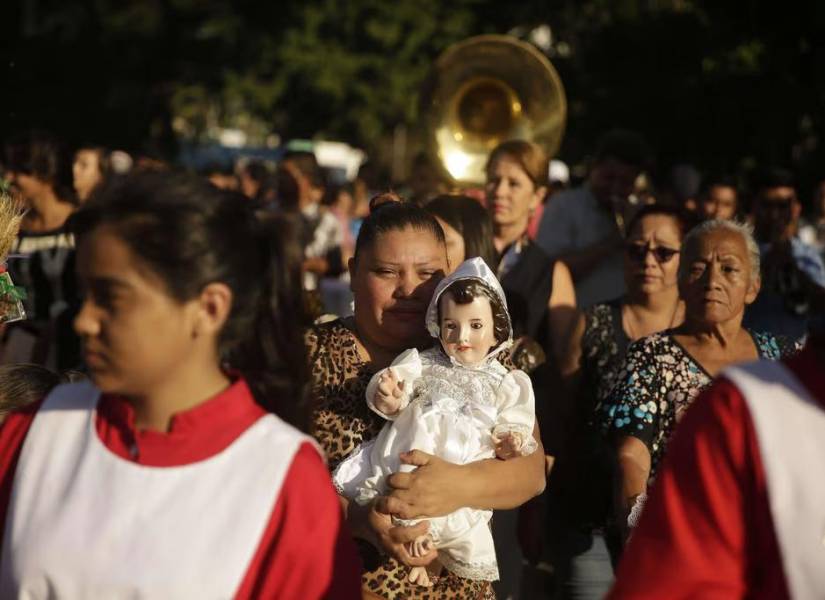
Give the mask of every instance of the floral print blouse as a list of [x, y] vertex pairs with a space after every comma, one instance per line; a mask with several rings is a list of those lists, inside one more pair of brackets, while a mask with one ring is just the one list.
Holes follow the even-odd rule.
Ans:
[[[601, 409], [602, 426], [613, 437], [634, 436], [646, 445], [651, 455], [650, 482], [654, 478], [670, 437], [684, 411], [711, 382], [712, 378], [674, 338], [670, 329], [645, 337], [630, 345], [616, 383]], [[761, 359], [777, 360], [796, 351], [797, 347], [783, 338], [766, 333], [750, 332]]]

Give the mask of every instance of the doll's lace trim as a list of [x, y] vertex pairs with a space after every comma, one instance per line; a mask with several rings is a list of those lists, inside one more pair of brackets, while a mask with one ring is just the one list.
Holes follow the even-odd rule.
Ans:
[[499, 580], [499, 572], [496, 562], [491, 562], [465, 563], [454, 559], [445, 552], [439, 552], [439, 559], [446, 568], [460, 577], [473, 580], [494, 581]]

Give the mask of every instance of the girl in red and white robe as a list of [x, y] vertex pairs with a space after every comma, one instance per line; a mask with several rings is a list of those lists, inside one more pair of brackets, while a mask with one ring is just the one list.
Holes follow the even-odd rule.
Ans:
[[782, 362], [759, 362], [728, 369], [719, 380], [695, 402], [678, 427], [662, 472], [657, 480], [637, 528], [623, 556], [610, 599], [702, 598], [707, 599], [747, 598], [772, 600], [825, 598], [825, 336], [814, 335], [800, 354]]
[[9, 417], [0, 430], [0, 598], [297, 598], [360, 598], [360, 567], [353, 544], [342, 527], [341, 509], [319, 452], [311, 439], [263, 408], [301, 384], [300, 332], [287, 321], [300, 303], [300, 272], [289, 263], [283, 236], [258, 222], [250, 207], [196, 181], [169, 174], [145, 174], [132, 177], [80, 210], [72, 222], [78, 242], [78, 276], [87, 294], [75, 322], [92, 381], [58, 387], [41, 403]]

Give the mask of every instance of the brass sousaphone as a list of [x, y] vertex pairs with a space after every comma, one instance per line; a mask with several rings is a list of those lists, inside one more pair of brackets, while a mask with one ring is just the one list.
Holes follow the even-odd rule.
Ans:
[[451, 182], [457, 185], [479, 185], [485, 181], [484, 168], [490, 151], [501, 142], [513, 139], [522, 139], [539, 143], [551, 157], [556, 153], [562, 140], [566, 119], [566, 99], [560, 78], [548, 59], [534, 46], [510, 36], [498, 35], [484, 35], [467, 39], [450, 47], [440, 55], [423, 87], [421, 97], [421, 113], [427, 121], [427, 147]]

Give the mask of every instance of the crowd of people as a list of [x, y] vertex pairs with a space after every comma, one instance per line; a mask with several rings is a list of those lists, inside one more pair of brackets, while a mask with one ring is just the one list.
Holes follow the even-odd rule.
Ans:
[[[585, 179], [571, 187], [570, 170], [528, 140], [506, 140], [491, 150], [480, 188], [453, 190], [427, 155], [415, 157], [409, 182], [392, 191], [367, 162], [354, 182], [333, 186], [311, 151], [288, 151], [276, 165], [253, 161], [196, 173], [89, 144], [70, 150], [55, 136], [33, 131], [6, 140], [1, 157], [4, 202], [19, 208], [19, 229], [6, 259], [0, 361], [0, 597], [57, 597], [416, 598], [511, 598], [814, 597], [825, 592], [809, 542], [789, 551], [825, 491], [802, 472], [792, 482], [773, 453], [783, 436], [799, 436], [801, 448], [784, 460], [821, 465], [825, 415], [825, 179], [815, 187], [808, 212], [792, 171], [779, 168], [756, 170], [747, 188], [733, 175], [706, 174], [681, 164], [666, 177], [650, 177], [651, 152], [639, 134], [618, 130], [606, 133], [594, 149]], [[770, 385], [780, 390], [786, 410], [764, 405]], [[10, 316], [18, 288], [26, 319]]]

